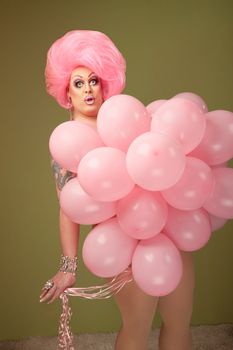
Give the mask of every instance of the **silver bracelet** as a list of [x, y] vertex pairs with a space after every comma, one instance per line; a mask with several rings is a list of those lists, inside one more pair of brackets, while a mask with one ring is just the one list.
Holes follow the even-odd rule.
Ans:
[[60, 265], [59, 271], [66, 273], [72, 273], [74, 276], [77, 269], [77, 257], [71, 258], [62, 254], [61, 256]]

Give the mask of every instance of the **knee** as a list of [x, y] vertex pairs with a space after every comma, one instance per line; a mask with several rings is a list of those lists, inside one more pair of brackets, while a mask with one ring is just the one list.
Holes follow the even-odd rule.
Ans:
[[162, 326], [160, 331], [159, 340], [159, 349], [164, 350], [176, 349], [183, 350], [191, 350], [192, 348], [192, 335], [191, 330], [188, 326], [188, 328], [174, 328], [176, 329], [169, 328], [165, 328], [165, 326]]
[[134, 337], [143, 337], [150, 333], [151, 325], [151, 321], [146, 320], [139, 316], [127, 315], [127, 317], [122, 318], [122, 330], [129, 332], [127, 333], [132, 333]]
[[192, 303], [191, 302], [187, 305], [182, 305], [181, 304], [179, 308], [172, 308], [167, 312], [160, 313], [162, 322], [162, 325], [165, 329], [177, 332], [179, 332], [183, 330], [186, 332], [190, 327], [192, 317], [193, 307]]
[[147, 348], [148, 338], [148, 334], [145, 334], [139, 333], [137, 329], [128, 329], [126, 324], [126, 326], [122, 326], [122, 327], [119, 332], [116, 339], [116, 343], [115, 350], [146, 350]]
[[162, 324], [161, 329], [166, 332], [171, 334], [173, 333], [177, 335], [180, 334], [180, 336], [182, 336], [189, 333], [190, 332], [191, 318], [192, 315], [186, 313], [183, 317], [179, 317], [179, 315], [175, 318], [166, 319], [162, 319]]

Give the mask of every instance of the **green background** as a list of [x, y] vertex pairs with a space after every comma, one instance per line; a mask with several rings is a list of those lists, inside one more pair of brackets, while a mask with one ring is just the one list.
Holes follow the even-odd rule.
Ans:
[[[55, 101], [46, 94], [44, 86], [44, 69], [47, 50], [54, 40], [71, 29], [90, 29], [102, 31], [112, 38], [127, 60], [127, 87], [125, 92], [136, 97], [146, 104], [156, 99], [168, 98], [182, 91], [191, 91], [203, 96], [210, 110], [217, 109], [233, 110], [233, 20], [233, 4], [232, 0], [160, 1], [155, 0], [129, 1], [80, 1], [76, 0], [64, 1], [22, 1], [0, 0], [1, 72], [1, 243], [0, 265], [1, 271], [0, 339], [15, 339], [35, 335], [56, 335], [61, 303], [48, 305], [39, 303], [40, 289], [44, 282], [56, 272], [60, 255], [58, 233], [58, 205], [49, 162], [48, 139], [53, 129], [68, 118], [67, 112], [58, 106]], [[232, 293], [233, 289], [232, 271], [233, 261], [232, 249], [233, 245], [232, 222], [228, 222], [223, 229], [215, 233], [206, 247], [194, 254], [196, 263], [196, 282], [193, 324], [213, 324], [233, 321]], [[72, 325], [74, 332], [112, 331], [119, 327], [120, 318], [113, 300], [101, 301], [86, 301], [72, 298], [74, 310]], [[81, 266], [78, 281], [79, 286], [95, 284], [97, 280]]]

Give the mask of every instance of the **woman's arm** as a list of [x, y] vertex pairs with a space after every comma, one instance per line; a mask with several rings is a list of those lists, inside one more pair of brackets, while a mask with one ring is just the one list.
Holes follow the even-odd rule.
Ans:
[[[60, 234], [60, 239], [63, 255], [67, 256], [71, 258], [75, 257], [77, 254], [79, 235], [79, 225], [71, 221], [62, 210], [60, 207], [60, 216], [59, 220]], [[51, 165], [53, 172], [56, 184], [56, 189], [59, 201], [60, 196], [60, 192], [66, 183], [77, 175], [61, 167], [56, 161], [52, 160]]]
[[[79, 239], [79, 225], [71, 221], [60, 208], [59, 228], [60, 226], [60, 238], [62, 254], [67, 257], [71, 259], [77, 256], [78, 243]], [[59, 270], [56, 275], [51, 278], [54, 283], [53, 287], [48, 290], [43, 289], [43, 290], [40, 296], [40, 302], [46, 301], [49, 303], [53, 302], [66, 288], [71, 287], [75, 284], [76, 279], [74, 273], [70, 272], [63, 272]], [[59, 198], [61, 189], [62, 189], [66, 182], [67, 182], [76, 175], [62, 168], [52, 159], [52, 167], [55, 179], [58, 198]]]
[[79, 237], [79, 225], [75, 223], [74, 223], [66, 216], [64, 212], [60, 208], [60, 239], [62, 251], [63, 255], [68, 257], [73, 258], [78, 255], [77, 254], [78, 245]]

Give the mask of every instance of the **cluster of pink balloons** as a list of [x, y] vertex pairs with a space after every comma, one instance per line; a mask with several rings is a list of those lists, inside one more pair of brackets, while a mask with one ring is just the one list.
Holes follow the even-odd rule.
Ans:
[[227, 167], [227, 161], [233, 157], [233, 113], [223, 110], [208, 111], [205, 103], [201, 97], [192, 93], [181, 93], [168, 100], [156, 100], [146, 107], [136, 98], [126, 95], [115, 95], [104, 102], [99, 111], [97, 118], [97, 129], [78, 121], [70, 121], [60, 124], [52, 133], [49, 144], [52, 157], [63, 167], [78, 174], [65, 185], [60, 194], [60, 206], [72, 221], [81, 224], [90, 224], [95, 225], [84, 241], [83, 257], [85, 265], [97, 276], [110, 277], [120, 273], [131, 264], [133, 276], [140, 288], [150, 295], [159, 296], [165, 295], [174, 290], [180, 281], [182, 274], [182, 263], [180, 251], [194, 251], [204, 246], [210, 238], [211, 232], [223, 226], [227, 219], [233, 218], [233, 169]]

